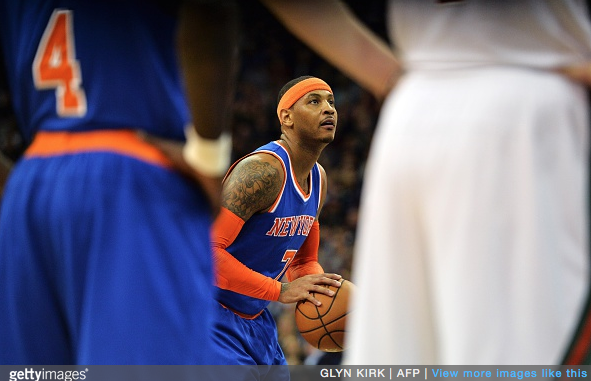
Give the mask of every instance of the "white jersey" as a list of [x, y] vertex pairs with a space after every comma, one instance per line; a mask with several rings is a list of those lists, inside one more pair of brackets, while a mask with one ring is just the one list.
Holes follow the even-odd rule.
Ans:
[[390, 29], [390, 37], [403, 60], [406, 69], [438, 69], [490, 65], [512, 65], [542, 68], [551, 68], [591, 58], [591, 31], [587, 16], [586, 2], [574, 0], [472, 0], [449, 2], [431, 0], [393, 1], [389, 5], [388, 22]]
[[582, 315], [589, 288], [588, 217], [588, 138], [589, 120], [586, 90], [550, 69], [591, 58], [591, 31], [584, 2], [571, 0], [459, 1], [454, 4], [422, 0], [391, 1], [388, 21], [394, 43], [407, 70], [384, 103], [366, 167], [351, 281], [357, 285], [348, 332], [344, 363], [356, 365], [551, 365], [560, 363], [568, 349]]

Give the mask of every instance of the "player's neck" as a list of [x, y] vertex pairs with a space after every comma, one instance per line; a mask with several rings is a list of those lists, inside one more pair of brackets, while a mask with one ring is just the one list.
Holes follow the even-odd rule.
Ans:
[[307, 179], [309, 172], [317, 161], [322, 151], [323, 147], [314, 149], [303, 144], [298, 144], [298, 142], [292, 140], [283, 133], [279, 142], [286, 149], [290, 156], [291, 160], [291, 164], [297, 178], [300, 179]]

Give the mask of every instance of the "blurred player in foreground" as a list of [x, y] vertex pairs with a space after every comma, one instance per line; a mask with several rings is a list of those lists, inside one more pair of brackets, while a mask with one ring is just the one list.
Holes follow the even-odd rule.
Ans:
[[[31, 142], [22, 159], [15, 166], [6, 185], [0, 217], [0, 364], [212, 364], [213, 289], [210, 238], [211, 215], [219, 210], [221, 179], [230, 164], [230, 143], [224, 131], [233, 84], [237, 28], [233, 8], [223, 1], [183, 4], [179, 2], [135, 1], [71, 1], [51, 0], [19, 2], [0, 0], [0, 35], [14, 108], [24, 137]], [[188, 136], [184, 154], [190, 179], [173, 170], [170, 159], [138, 137], [136, 130], [184, 142], [186, 126]]]
[[588, 140], [589, 116], [586, 89], [580, 82], [589, 78], [584, 62], [591, 60], [591, 29], [584, 0], [498, 2], [474, 1], [388, 1], [387, 22], [398, 59], [384, 52], [383, 47], [339, 1], [264, 1], [290, 30], [336, 66], [380, 97], [394, 83], [396, 87], [384, 101], [366, 170], [352, 277], [358, 288], [354, 301], [345, 362], [349, 364], [426, 364], [483, 365], [583, 363], [586, 359], [591, 341], [582, 335], [591, 325], [585, 304], [589, 291], [588, 199], [589, 195]]

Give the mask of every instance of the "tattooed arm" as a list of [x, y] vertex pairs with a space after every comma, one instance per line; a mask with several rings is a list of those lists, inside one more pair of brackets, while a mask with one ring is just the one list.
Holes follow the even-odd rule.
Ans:
[[249, 156], [238, 162], [228, 175], [223, 184], [221, 210], [213, 225], [212, 234], [212, 241], [213, 255], [216, 272], [216, 285], [220, 288], [266, 300], [278, 300], [281, 290], [281, 283], [249, 268], [235, 258], [226, 250], [237, 237], [245, 222], [256, 213], [268, 209], [278, 196], [284, 179], [284, 171], [278, 159], [268, 154], [258, 153]]
[[272, 206], [278, 196], [284, 181], [285, 174], [281, 163], [278, 159], [271, 155], [263, 153], [258, 153], [250, 156], [240, 161], [225, 180], [222, 195], [222, 206], [241, 218], [245, 222], [256, 213], [266, 211]]
[[221, 288], [257, 298], [285, 303], [292, 303], [305, 299], [319, 305], [320, 303], [311, 292], [321, 293], [332, 296], [333, 291], [321, 285], [328, 284], [338, 287], [340, 276], [335, 274], [318, 274], [308, 275], [288, 283], [283, 283], [250, 269], [231, 255], [226, 249], [236, 238], [245, 222], [255, 214], [267, 211], [274, 203], [279, 195], [284, 179], [285, 173], [279, 160], [270, 154], [258, 153], [245, 158], [236, 165], [225, 180], [222, 195], [222, 209], [213, 225], [212, 242], [216, 272], [216, 285]]

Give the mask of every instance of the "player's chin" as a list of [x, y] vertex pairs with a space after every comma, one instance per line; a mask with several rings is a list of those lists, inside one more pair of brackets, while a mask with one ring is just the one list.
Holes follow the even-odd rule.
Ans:
[[334, 139], [334, 134], [333, 136], [327, 137], [322, 140], [323, 143], [332, 143], [332, 142]]
[[326, 131], [325, 135], [324, 133], [321, 139], [322, 143], [332, 143], [335, 137], [335, 131], [333, 130], [329, 130], [331, 131]]

